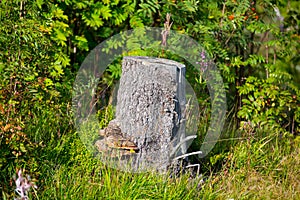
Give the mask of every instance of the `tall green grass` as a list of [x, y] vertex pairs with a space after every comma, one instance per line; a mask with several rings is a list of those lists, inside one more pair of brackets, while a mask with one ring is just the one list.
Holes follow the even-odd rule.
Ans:
[[[189, 184], [190, 181], [188, 176], [183, 176], [176, 179], [171, 179], [166, 175], [161, 175], [153, 173], [130, 173], [108, 167], [101, 163], [101, 161], [91, 155], [85, 148], [78, 136], [75, 135], [71, 138], [64, 138], [69, 141], [64, 143], [64, 147], [60, 148], [56, 153], [62, 156], [58, 158], [48, 158], [57, 162], [50, 167], [49, 163], [41, 168], [40, 184], [40, 188], [37, 195], [38, 199], [190, 199], [199, 198], [199, 193], [197, 188], [197, 184]], [[69, 160], [64, 157], [67, 155], [62, 155], [66, 150]]]
[[[30, 199], [300, 199], [300, 137], [295, 137], [289, 134], [268, 133], [264, 131], [255, 133], [226, 131], [209, 156], [203, 160], [195, 159], [193, 160], [201, 163], [201, 171], [205, 179], [204, 183], [199, 184], [200, 179], [191, 179], [188, 174], [175, 178], [171, 178], [167, 175], [162, 175], [154, 173], [130, 173], [111, 168], [105, 165], [88, 151], [78, 134], [70, 124], [55, 128], [49, 121], [49, 115], [40, 115], [45, 119], [39, 119], [39, 126], [30, 126], [32, 135], [47, 130], [50, 135], [36, 136], [36, 141], [44, 140], [44, 146], [37, 148], [33, 156], [36, 161], [34, 165], [25, 162], [22, 166], [27, 172], [35, 172], [32, 178], [36, 179], [38, 190], [31, 190]], [[5, 188], [9, 188], [11, 193], [15, 187], [12, 178], [5, 183]], [[13, 194], [2, 192], [2, 199], [11, 199]], [[11, 164], [8, 168], [12, 174], [15, 170], [16, 164]], [[60, 130], [60, 135], [57, 135], [57, 130]], [[54, 123], [55, 126], [60, 123]]]

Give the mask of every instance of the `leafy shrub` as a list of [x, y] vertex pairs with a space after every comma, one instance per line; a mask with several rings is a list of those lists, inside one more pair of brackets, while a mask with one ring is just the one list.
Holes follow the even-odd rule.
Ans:
[[8, 186], [16, 167], [23, 168], [28, 172], [34, 176], [38, 176], [38, 170], [40, 159], [39, 151], [51, 141], [56, 140], [70, 125], [69, 111], [70, 107], [67, 102], [70, 100], [69, 95], [72, 80], [69, 70], [66, 68], [69, 64], [69, 60], [59, 47], [60, 41], [56, 44], [52, 42], [50, 32], [55, 32], [57, 27], [51, 28], [44, 26], [59, 25], [58, 21], [52, 20], [58, 16], [53, 15], [49, 18], [44, 17], [42, 9], [38, 2], [15, 2], [17, 1], [9, 2], [5, 1], [0, 4], [1, 9], [0, 14], [1, 21], [0, 30], [0, 77], [1, 81], [0, 86], [0, 144], [1, 148], [0, 169], [1, 171], [0, 182], [1, 191], [3, 188], [3, 194], [12, 190]]
[[241, 118], [244, 118], [246, 122], [251, 123], [259, 130], [263, 130], [267, 132], [271, 131], [280, 133], [289, 132], [296, 134], [300, 134], [299, 133], [298, 125], [300, 121], [299, 116], [299, 90], [290, 87], [289, 84], [280, 84], [280, 80], [275, 77], [271, 77], [267, 79], [261, 79], [254, 77], [249, 77], [246, 81], [245, 85], [241, 86], [239, 89], [241, 95], [248, 97], [243, 99], [243, 105], [240, 110], [238, 114]]

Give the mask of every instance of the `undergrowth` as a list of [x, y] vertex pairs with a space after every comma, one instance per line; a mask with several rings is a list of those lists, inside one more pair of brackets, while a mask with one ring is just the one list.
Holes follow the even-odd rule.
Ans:
[[[34, 178], [39, 189], [31, 190], [30, 198], [35, 199], [299, 199], [300, 195], [300, 137], [294, 137], [289, 134], [281, 135], [275, 133], [269, 134], [260, 133], [252, 134], [244, 133], [240, 135], [241, 140], [230, 140], [220, 139], [214, 150], [214, 156], [202, 160], [201, 171], [204, 176], [204, 183], [199, 185], [199, 181], [194, 181], [186, 175], [172, 179], [165, 175], [150, 173], [129, 173], [114, 169], [104, 165], [88, 151], [78, 135], [74, 130], [70, 129], [68, 133], [62, 135], [60, 140], [49, 142], [50, 145], [39, 151], [37, 159], [38, 164]], [[12, 193], [15, 187], [12, 178], [6, 186], [10, 188]], [[11, 199], [12, 194], [2, 192], [3, 199]], [[29, 172], [32, 166], [24, 165], [25, 171]], [[10, 166], [12, 172], [15, 166]], [[227, 150], [221, 149], [228, 146]]]

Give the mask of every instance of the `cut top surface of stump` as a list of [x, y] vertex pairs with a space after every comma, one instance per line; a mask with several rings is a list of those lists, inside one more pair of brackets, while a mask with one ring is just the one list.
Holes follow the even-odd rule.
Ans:
[[170, 66], [178, 68], [185, 68], [185, 65], [175, 61], [167, 59], [161, 58], [150, 57], [142, 56], [127, 56], [123, 58], [123, 61], [128, 61], [133, 62], [131, 61], [140, 62], [144, 65], [153, 66], [165, 66], [170, 67]]

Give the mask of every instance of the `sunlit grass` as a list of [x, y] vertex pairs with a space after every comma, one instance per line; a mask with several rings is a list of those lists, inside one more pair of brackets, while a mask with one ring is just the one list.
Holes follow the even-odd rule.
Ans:
[[[300, 199], [300, 143], [296, 139], [278, 138], [275, 136], [266, 143], [266, 138], [250, 143], [246, 142], [240, 143], [231, 150], [227, 158], [227, 162], [222, 167], [221, 171], [211, 176], [207, 183], [203, 189], [203, 194], [207, 191], [211, 191], [216, 199]], [[286, 141], [290, 141], [290, 144], [286, 144]], [[278, 139], [283, 140], [278, 142]]]
[[40, 177], [43, 181], [43, 186], [38, 193], [39, 199], [130, 199], [231, 199], [296, 199], [300, 197], [300, 173], [299, 169], [300, 163], [300, 154], [299, 142], [293, 139], [285, 139], [290, 141], [292, 146], [288, 148], [276, 142], [277, 138], [275, 136], [269, 140], [265, 139], [240, 142], [231, 149], [221, 170], [216, 173], [210, 175], [201, 188], [199, 187], [197, 182], [193, 183], [187, 175], [176, 179], [172, 179], [167, 176], [151, 173], [128, 173], [105, 166], [101, 161], [93, 157], [86, 151], [78, 138], [74, 137], [74, 141], [66, 144], [72, 154], [69, 161], [62, 159], [65, 163], [58, 163], [58, 165]]
[[[32, 177], [36, 179], [38, 188], [28, 196], [32, 199], [300, 199], [300, 137], [296, 138], [288, 134], [284, 135], [263, 133], [259, 135], [241, 135], [235, 140], [220, 139], [211, 155], [211, 159], [207, 158], [205, 162], [212, 162], [201, 169], [205, 179], [204, 184], [199, 185], [199, 180], [192, 180], [187, 174], [177, 178], [171, 178], [167, 175], [163, 175], [155, 173], [129, 173], [106, 166], [89, 152], [78, 134], [71, 130], [63, 134], [60, 138], [54, 137], [45, 145], [44, 149], [35, 154], [39, 166], [35, 166], [37, 173]], [[10, 199], [8, 194], [2, 194], [3, 198]], [[7, 188], [15, 187], [7, 181]], [[34, 166], [26, 165], [27, 170]], [[225, 133], [231, 137], [236, 137], [232, 134]], [[14, 166], [9, 167], [14, 171]]]
[[80, 143], [80, 139], [76, 139], [75, 145], [67, 145], [71, 147], [75, 154], [70, 160], [65, 163], [60, 163], [49, 172], [48, 168], [46, 174], [39, 177], [44, 180], [41, 190], [38, 195], [40, 199], [112, 199], [193, 199], [199, 197], [197, 186], [197, 184], [190, 184], [189, 176], [183, 176], [176, 179], [171, 179], [166, 175], [161, 175], [153, 173], [130, 173], [108, 167], [101, 163], [101, 161], [90, 155]]

